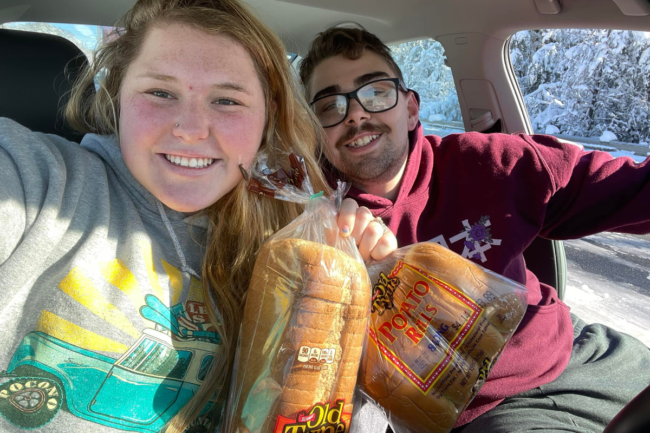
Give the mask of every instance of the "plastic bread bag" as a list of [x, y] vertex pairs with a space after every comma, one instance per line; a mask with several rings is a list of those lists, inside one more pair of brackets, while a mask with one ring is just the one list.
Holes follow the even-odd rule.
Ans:
[[289, 201], [306, 204], [304, 213], [264, 243], [257, 257], [245, 305], [227, 411], [226, 432], [267, 432], [294, 433], [311, 431], [348, 432], [353, 405], [352, 401], [370, 313], [370, 283], [364, 263], [352, 238], [338, 236], [336, 197], [341, 197], [341, 187], [332, 199], [320, 193], [314, 194], [301, 158], [292, 153], [287, 159], [289, 167], [281, 168], [269, 162], [269, 156], [262, 154], [254, 163], [249, 181], [249, 191]]
[[378, 405], [386, 414], [395, 432], [450, 432], [463, 409], [469, 404], [483, 384], [489, 372], [523, 317], [527, 307], [527, 291], [524, 286], [486, 269], [435, 243], [425, 242], [398, 249], [388, 258], [368, 265], [368, 271], [373, 285], [372, 310], [368, 333], [368, 346], [361, 363], [358, 385], [364, 398]]

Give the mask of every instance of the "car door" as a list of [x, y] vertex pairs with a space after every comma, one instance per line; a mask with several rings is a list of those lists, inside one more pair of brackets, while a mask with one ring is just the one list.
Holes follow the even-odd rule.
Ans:
[[127, 358], [114, 365], [91, 403], [90, 410], [95, 413], [123, 420], [137, 424], [150, 424], [167, 411], [177, 398], [183, 384], [183, 379], [192, 360], [193, 352], [185, 350], [177, 350], [163, 343], [143, 337], [138, 345]]

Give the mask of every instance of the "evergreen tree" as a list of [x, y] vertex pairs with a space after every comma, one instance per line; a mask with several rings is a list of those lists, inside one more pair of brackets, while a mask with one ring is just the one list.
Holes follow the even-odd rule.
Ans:
[[650, 91], [650, 38], [641, 32], [581, 29], [539, 30], [519, 32], [512, 37], [510, 43], [511, 60], [519, 82], [533, 127], [536, 132], [544, 133], [549, 125], [558, 129], [564, 134], [586, 137], [599, 136], [606, 131], [613, 132], [620, 141], [638, 142], [646, 140], [650, 135], [648, 120], [650, 113], [648, 98]]
[[462, 121], [462, 117], [455, 86], [450, 68], [445, 65], [444, 49], [440, 43], [432, 39], [425, 39], [401, 44], [392, 48], [392, 53], [396, 62], [402, 71], [407, 86], [417, 91], [421, 97], [420, 116], [422, 120], [433, 119], [447, 121]]

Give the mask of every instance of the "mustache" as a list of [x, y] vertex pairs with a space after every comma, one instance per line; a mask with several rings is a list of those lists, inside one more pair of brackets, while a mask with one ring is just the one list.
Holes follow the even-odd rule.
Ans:
[[389, 133], [392, 131], [390, 127], [384, 124], [370, 124], [364, 123], [359, 127], [351, 128], [347, 129], [345, 133], [340, 137], [336, 144], [336, 148], [342, 146], [347, 142], [353, 139], [358, 134], [367, 132], [383, 134], [381, 133]]

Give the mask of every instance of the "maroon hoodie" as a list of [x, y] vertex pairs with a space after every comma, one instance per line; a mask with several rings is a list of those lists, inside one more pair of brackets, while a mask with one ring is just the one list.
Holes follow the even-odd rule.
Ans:
[[476, 398], [460, 417], [456, 426], [464, 425], [497, 405], [505, 398], [550, 382], [564, 370], [571, 355], [573, 332], [569, 309], [558, 297], [555, 289], [540, 282], [526, 267], [522, 253], [538, 235], [551, 239], [573, 239], [603, 231], [615, 231], [640, 234], [650, 232], [650, 160], [637, 164], [630, 158], [614, 158], [606, 152], [586, 152], [576, 145], [561, 143], [552, 136], [467, 133], [450, 135], [443, 138], [423, 135], [420, 124], [410, 135], [410, 153], [396, 202], [352, 188], [348, 195], [382, 218], [397, 237], [399, 246], [433, 240], [489, 269], [526, 285], [529, 305], [525, 316]]

